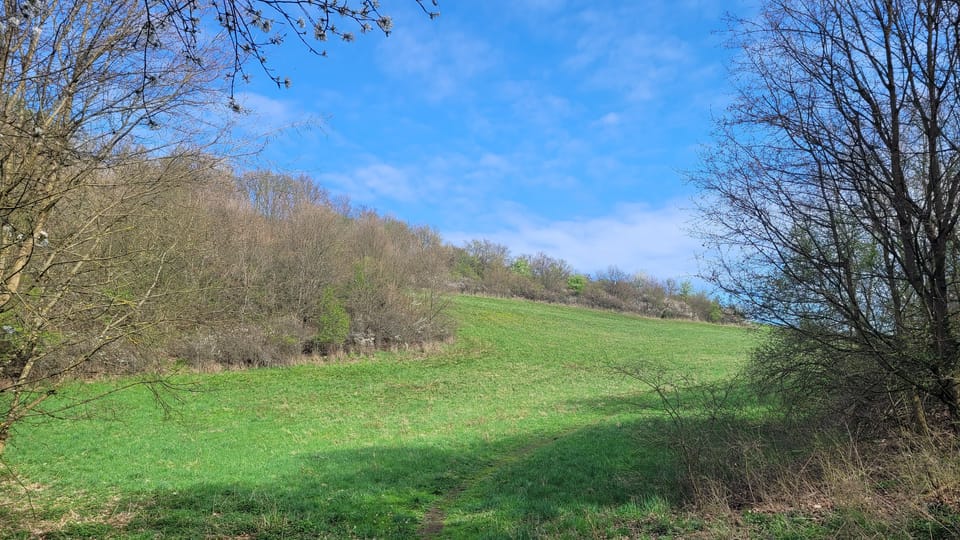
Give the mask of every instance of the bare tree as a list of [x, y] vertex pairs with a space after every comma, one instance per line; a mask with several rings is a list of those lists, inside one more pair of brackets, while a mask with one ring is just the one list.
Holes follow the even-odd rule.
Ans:
[[532, 277], [543, 286], [546, 291], [556, 294], [565, 294], [567, 286], [567, 280], [572, 275], [573, 271], [569, 264], [564, 260], [554, 258], [542, 252], [539, 252], [530, 259], [530, 266]]
[[710, 278], [725, 291], [736, 296], [756, 319], [778, 325], [775, 341], [757, 356], [764, 379], [800, 399], [817, 401], [847, 415], [876, 420], [877, 415], [912, 410], [921, 424], [924, 406], [944, 410], [955, 428], [960, 428], [960, 331], [958, 327], [960, 247], [957, 229], [960, 208], [960, 5], [937, 0], [768, 0], [756, 20], [741, 21], [735, 37], [743, 51], [737, 99], [720, 125], [719, 141], [696, 180], [711, 197], [701, 209], [708, 225], [703, 231], [716, 256]]
[[[204, 56], [197, 52], [198, 38], [202, 33], [203, 25], [215, 21], [223, 30], [230, 44], [230, 67], [227, 73], [232, 95], [238, 75], [243, 80], [249, 80], [250, 76], [247, 65], [251, 62], [257, 63], [278, 87], [289, 86], [292, 81], [268, 67], [268, 53], [270, 49], [283, 43], [291, 33], [311, 54], [326, 56], [325, 42], [332, 38], [349, 42], [354, 41], [358, 33], [363, 34], [378, 30], [389, 36], [393, 28], [392, 17], [381, 12], [379, 0], [215, 0], [208, 2], [193, 0], [146, 0], [145, 5], [148, 15], [143, 28], [148, 37], [165, 30], [174, 29], [184, 49], [184, 55], [198, 62], [204, 62]], [[438, 0], [414, 0], [423, 12], [432, 19], [439, 16]]]
[[[283, 42], [284, 31], [295, 33], [312, 52], [322, 53], [311, 44], [333, 35], [351, 41], [354, 31], [365, 32], [376, 26], [388, 34], [393, 24], [373, 0], [217, 0], [209, 4], [193, 0], [3, 0], [0, 21], [0, 334], [0, 455], [14, 425], [29, 415], [41, 413], [63, 378], [83, 368], [94, 357], [155, 322], [148, 315], [148, 304], [158, 294], [171, 245], [123, 243], [136, 215], [151, 211], [171, 187], [190, 179], [190, 166], [172, 166], [193, 159], [197, 147], [210, 142], [217, 126], [206, 126], [202, 108], [233, 94], [235, 79], [250, 61], [267, 68], [266, 50]], [[209, 30], [219, 28], [228, 39], [219, 41]], [[130, 273], [130, 261], [150, 263]], [[341, 21], [354, 24], [357, 30], [337, 25]], [[283, 82], [268, 70], [273, 81]]]
[[[172, 115], [189, 118], [199, 104], [208, 101], [213, 76], [176, 52], [146, 51], [142, 29], [146, 16], [142, 6], [126, 1], [5, 2], [0, 33], [0, 254], [0, 316], [4, 331], [0, 361], [0, 393], [6, 393], [0, 418], [0, 453], [13, 423], [34, 412], [53, 394], [57, 381], [128, 332], [153, 289], [117, 289], [125, 280], [108, 270], [124, 254], [109, 249], [112, 236], [124, 226], [125, 217], [134, 213], [173, 180], [162, 176], [162, 169], [132, 171], [129, 165], [159, 158], [193, 139], [193, 135], [176, 128], [201, 122], [169, 122]], [[74, 358], [52, 365], [52, 350], [75, 349]], [[82, 335], [74, 330], [79, 321], [96, 321], [99, 329]], [[207, 50], [200, 42], [196, 50]]]

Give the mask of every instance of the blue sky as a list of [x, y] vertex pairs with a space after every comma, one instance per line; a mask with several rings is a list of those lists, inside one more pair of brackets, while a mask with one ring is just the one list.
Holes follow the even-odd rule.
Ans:
[[709, 143], [713, 118], [721, 114], [732, 94], [727, 69], [732, 52], [724, 47], [725, 13], [741, 15], [750, 7], [747, 1], [686, 0], [616, 1], [516, 0], [509, 1], [441, 0], [441, 17], [430, 22], [413, 0], [383, 0], [381, 10], [394, 18], [394, 31], [388, 38], [371, 32], [352, 43], [328, 43], [328, 58], [313, 57], [290, 41], [267, 59], [278, 74], [292, 79], [291, 88], [280, 90], [254, 69], [254, 82], [239, 88], [238, 100], [252, 112], [241, 120], [244, 135], [266, 137], [264, 151], [253, 160], [257, 166], [310, 176], [332, 193], [411, 223], [430, 226], [456, 246], [476, 237], [507, 245], [514, 255], [544, 252], [588, 273], [612, 266], [661, 278], [696, 275], [698, 242], [688, 236], [694, 190], [683, 180], [683, 172], [696, 168], [699, 148]]

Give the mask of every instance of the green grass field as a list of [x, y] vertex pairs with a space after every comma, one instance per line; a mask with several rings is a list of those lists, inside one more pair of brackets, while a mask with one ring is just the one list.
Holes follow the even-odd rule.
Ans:
[[[709, 381], [734, 372], [755, 339], [749, 330], [689, 322], [651, 320], [603, 312], [509, 300], [459, 296], [452, 307], [460, 325], [456, 342], [433, 354], [395, 353], [335, 364], [178, 376], [179, 383], [197, 383], [193, 391], [179, 393], [172, 414], [164, 415], [147, 389], [135, 389], [101, 400], [80, 411], [85, 419], [21, 424], [8, 450], [0, 505], [0, 537], [25, 537], [45, 532], [46, 537], [213, 538], [607, 537], [679, 533], [699, 526], [671, 515], [676, 477], [672, 459], [659, 434], [660, 404], [636, 381], [619, 373], [616, 368], [651, 361]], [[91, 383], [68, 389], [74, 397], [101, 391], [104, 383]]]

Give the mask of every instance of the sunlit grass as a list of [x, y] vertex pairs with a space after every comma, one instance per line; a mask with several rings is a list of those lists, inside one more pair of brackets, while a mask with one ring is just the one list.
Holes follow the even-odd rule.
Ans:
[[[381, 354], [365, 361], [177, 377], [180, 383], [196, 382], [196, 391], [180, 393], [172, 414], [165, 416], [145, 389], [127, 391], [90, 406], [87, 420], [36, 422], [19, 428], [5, 458], [31, 492], [33, 510], [23, 503], [23, 488], [8, 480], [0, 510], [0, 536], [28, 535], [27, 527], [72, 537], [348, 537], [410, 537], [422, 532], [426, 513], [443, 516], [442, 536], [628, 536], [642, 525], [651, 534], [669, 533], [671, 528], [696, 525], [667, 520], [674, 480], [669, 454], [655, 443], [648, 420], [660, 414], [658, 405], [639, 384], [615, 369], [638, 362], [654, 362], [706, 380], [729, 374], [743, 361], [755, 337], [746, 329], [687, 322], [651, 320], [603, 312], [509, 300], [461, 297], [453, 305], [460, 327], [457, 341], [438, 354]], [[99, 382], [70, 389], [73, 394], [97, 391]]]

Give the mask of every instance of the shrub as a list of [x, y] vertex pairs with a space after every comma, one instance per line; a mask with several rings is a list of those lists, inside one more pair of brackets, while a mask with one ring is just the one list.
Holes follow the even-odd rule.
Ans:
[[532, 272], [530, 263], [527, 257], [522, 256], [517, 258], [510, 264], [510, 270], [520, 276], [528, 278], [532, 277]]
[[350, 319], [346, 309], [331, 287], [327, 287], [318, 301], [311, 322], [317, 326], [317, 330], [313, 337], [304, 344], [304, 353], [317, 352], [326, 356], [344, 344], [350, 332]]
[[825, 339], [817, 341], [808, 338], [818, 328], [805, 326], [801, 329], [775, 328], [768, 331], [765, 339], [754, 353], [747, 367], [747, 372], [757, 391], [774, 399], [785, 413], [808, 422], [841, 429], [852, 429], [862, 435], [871, 434], [886, 436], [892, 428], [903, 427], [918, 428], [927, 421], [926, 415], [931, 412], [931, 420], [946, 419], [935, 413], [935, 409], [925, 410], [932, 404], [924, 402], [908, 387], [874, 362], [869, 351], [839, 348], [836, 342]]
[[609, 293], [602, 284], [596, 282], [592, 282], [587, 284], [579, 297], [579, 301], [584, 305], [595, 308], [606, 309], [621, 311], [636, 311], [635, 307], [630, 305], [619, 297]]
[[167, 347], [168, 353], [194, 368], [205, 368], [215, 365], [227, 367], [261, 367], [286, 365], [301, 354], [301, 343], [306, 338], [301, 322], [293, 316], [282, 316], [271, 319], [241, 324], [220, 325], [206, 328], [173, 341]]
[[578, 296], [582, 293], [588, 282], [587, 277], [581, 274], [571, 275], [567, 280], [567, 287], [573, 294]]
[[378, 260], [372, 257], [364, 257], [354, 267], [354, 278], [347, 292], [346, 307], [351, 319], [350, 330], [353, 335], [362, 336], [366, 342], [372, 336], [376, 347], [407, 345], [448, 338], [452, 330], [452, 320], [444, 314], [447, 303], [442, 295], [429, 289], [413, 293], [410, 287], [402, 285], [402, 276], [398, 274], [393, 261]]

